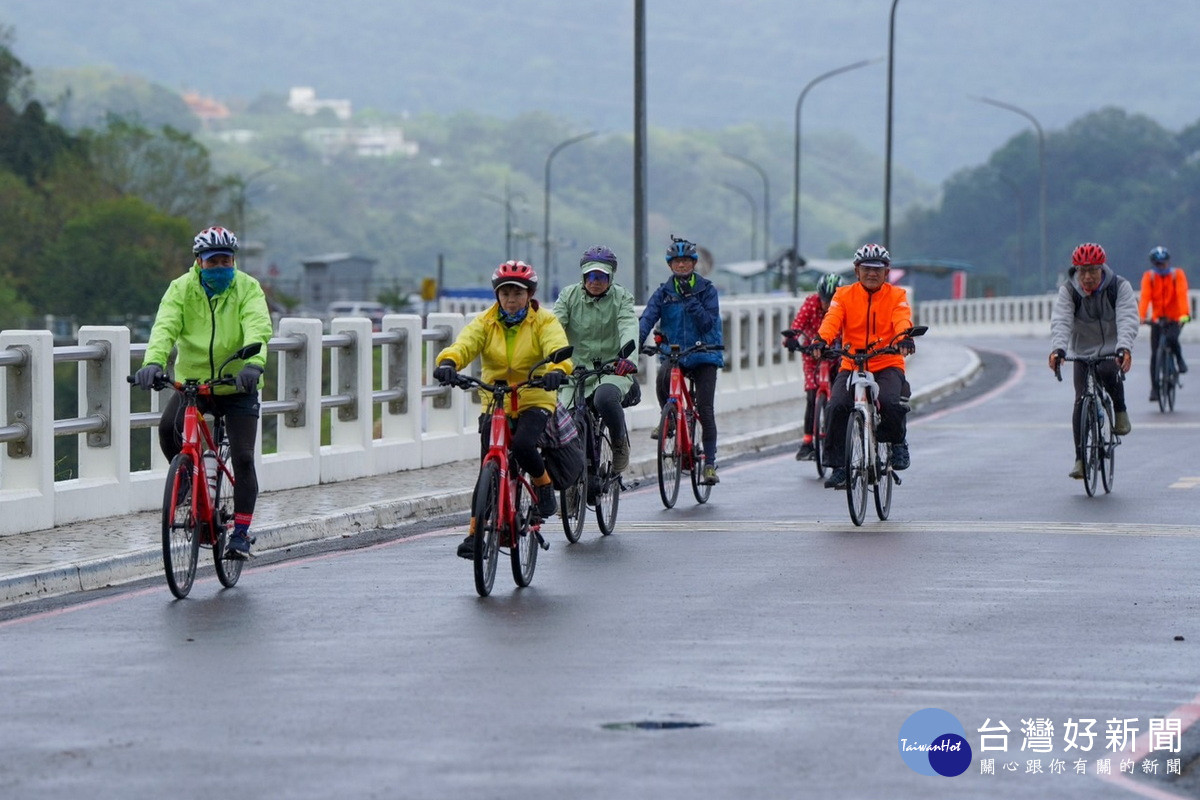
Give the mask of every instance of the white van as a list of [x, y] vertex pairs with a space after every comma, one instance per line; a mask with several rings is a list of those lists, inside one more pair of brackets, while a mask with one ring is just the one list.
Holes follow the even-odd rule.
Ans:
[[327, 323], [338, 317], [367, 317], [373, 322], [373, 330], [377, 331], [381, 330], [382, 319], [387, 310], [382, 303], [370, 301], [335, 301], [328, 305], [325, 317]]

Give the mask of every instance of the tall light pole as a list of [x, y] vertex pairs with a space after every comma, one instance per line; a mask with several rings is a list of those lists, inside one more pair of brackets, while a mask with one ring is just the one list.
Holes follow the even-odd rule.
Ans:
[[892, 168], [893, 138], [893, 91], [894, 69], [894, 35], [896, 8], [899, 0], [893, 0], [891, 7], [889, 20], [887, 87], [886, 136], [884, 203], [883, 238], [883, 247], [890, 249]]
[[799, 232], [800, 227], [801, 117], [802, 104], [809, 90], [822, 81], [848, 71], [863, 67], [881, 60], [881, 58], [860, 61], [826, 72], [809, 81], [802, 90], [797, 100], [795, 113], [793, 204], [792, 255], [789, 271], [789, 291], [794, 295], [798, 293], [797, 278], [797, 270], [800, 265]]
[[551, 182], [551, 163], [555, 156], [563, 149], [573, 144], [598, 135], [599, 131], [592, 131], [569, 138], [554, 146], [549, 153], [545, 161], [544, 174], [544, 198], [543, 267], [550, 279], [551, 288], [556, 284], [556, 275], [551, 271], [550, 252], [551, 247], [550, 236], [550, 204]]
[[985, 97], [974, 97], [978, 101], [1016, 113], [1029, 120], [1033, 125], [1038, 137], [1039, 173], [1039, 216], [1040, 238], [1040, 290], [1044, 291], [1048, 288], [1047, 277], [1046, 176], [1045, 141], [1044, 131], [1038, 120], [1029, 112], [1014, 105]]
[[750, 261], [756, 258], [757, 207], [753, 196], [746, 190], [741, 187], [729, 182], [722, 182], [723, 186], [743, 196], [749, 202], [751, 213], [750, 257]]
[[769, 259], [770, 249], [769, 220], [770, 216], [769, 205], [769, 182], [765, 170], [758, 164], [742, 156], [724, 151], [724, 155], [748, 166], [755, 170], [759, 175], [763, 185], [763, 244], [764, 260]]
[[505, 261], [513, 258], [512, 251], [514, 214], [512, 203], [514, 197], [525, 199], [524, 194], [511, 192], [510, 188], [506, 181], [504, 198], [489, 194], [481, 194], [483, 198], [502, 204], [505, 210]]

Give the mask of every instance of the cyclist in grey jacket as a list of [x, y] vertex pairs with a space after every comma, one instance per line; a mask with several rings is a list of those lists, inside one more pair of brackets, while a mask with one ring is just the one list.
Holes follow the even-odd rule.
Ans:
[[[618, 259], [608, 247], [594, 246], [585, 251], [580, 260], [581, 282], [566, 287], [559, 296], [553, 309], [574, 349], [572, 356], [573, 363], [589, 367], [596, 361], [606, 362], [615, 358], [623, 344], [637, 341], [638, 323], [632, 293], [613, 281]], [[612, 434], [613, 469], [620, 472], [628, 467], [630, 448], [623, 407], [637, 403], [641, 392], [631, 374], [637, 370], [634, 362], [623, 358], [615, 364], [615, 374], [590, 377], [585, 388], [591, 404]], [[562, 400], [569, 408], [573, 402], [573, 396], [569, 395]]]
[[[1102, 386], [1112, 398], [1115, 415], [1113, 430], [1117, 435], [1125, 435], [1132, 429], [1125, 401], [1124, 387], [1117, 370], [1126, 374], [1132, 365], [1131, 352], [1138, 331], [1139, 319], [1136, 299], [1130, 283], [1107, 267], [1105, 251], [1099, 244], [1085, 243], [1075, 248], [1067, 281], [1061, 286], [1052, 311], [1050, 369], [1056, 370], [1068, 354], [1078, 357], [1116, 356], [1116, 360], [1097, 365], [1097, 375]], [[1070, 477], [1082, 480], [1083, 471], [1078, 414], [1082, 395], [1086, 386], [1086, 366], [1076, 361], [1074, 367], [1075, 404], [1072, 419], [1076, 458]]]

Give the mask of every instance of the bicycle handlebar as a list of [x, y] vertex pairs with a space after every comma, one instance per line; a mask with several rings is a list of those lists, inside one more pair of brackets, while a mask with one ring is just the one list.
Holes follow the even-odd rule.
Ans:
[[660, 355], [665, 356], [670, 360], [677, 361], [693, 353], [724, 351], [724, 345], [718, 345], [699, 342], [684, 350], [680, 350], [680, 345], [664, 342], [653, 345], [646, 345], [641, 348], [641, 353], [648, 355]]
[[[1058, 381], [1062, 383], [1061, 368], [1062, 362], [1079, 362], [1090, 366], [1095, 365], [1111, 360], [1120, 363], [1120, 357], [1114, 353], [1112, 354], [1091, 357], [1065, 356], [1061, 357], [1055, 367], [1054, 372]], [[1124, 380], [1124, 373], [1119, 371], [1120, 378]]]
[[[233, 375], [205, 381], [194, 380], [184, 381], [175, 381], [165, 374], [156, 378], [150, 389], [155, 392], [170, 387], [182, 392], [189, 386], [204, 387], [210, 387], [222, 385], [236, 385], [237, 379]], [[137, 381], [135, 375], [127, 375], [127, 384], [136, 385]]]

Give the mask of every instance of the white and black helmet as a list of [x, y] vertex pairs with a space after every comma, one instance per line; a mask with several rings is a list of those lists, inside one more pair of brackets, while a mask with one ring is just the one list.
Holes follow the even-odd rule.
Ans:
[[198, 256], [204, 253], [212, 251], [228, 251], [231, 255], [239, 249], [237, 237], [231, 230], [218, 226], [205, 228], [194, 237], [193, 254]]
[[862, 245], [855, 253], [853, 264], [856, 266], [865, 265], [869, 267], [889, 267], [891, 259], [890, 254], [883, 246], [873, 243]]

